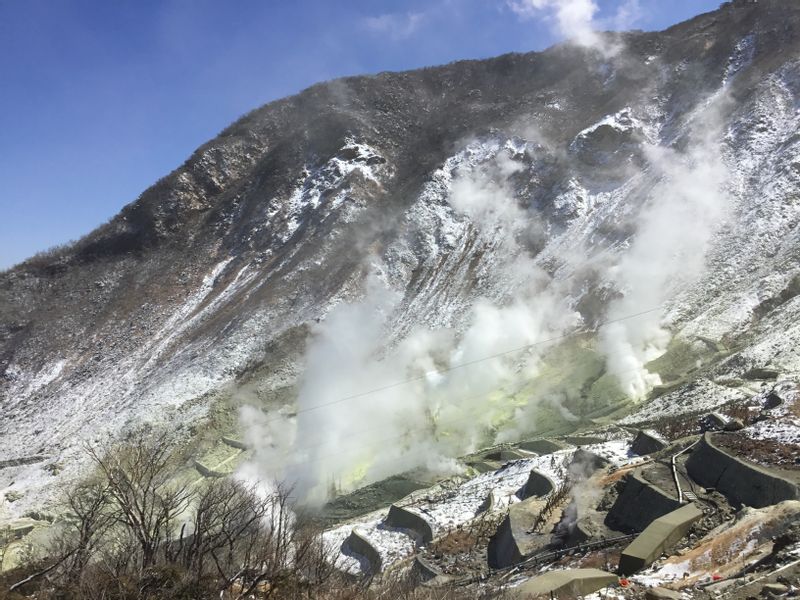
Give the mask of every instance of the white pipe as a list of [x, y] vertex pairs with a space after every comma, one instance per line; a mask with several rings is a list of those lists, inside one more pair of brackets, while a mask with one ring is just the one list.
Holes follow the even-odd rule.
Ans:
[[676, 467], [676, 458], [696, 445], [700, 441], [699, 439], [693, 443], [671, 457], [671, 464], [672, 472], [674, 480], [678, 493], [678, 499], [680, 504], [683, 504], [683, 493], [680, 485]]

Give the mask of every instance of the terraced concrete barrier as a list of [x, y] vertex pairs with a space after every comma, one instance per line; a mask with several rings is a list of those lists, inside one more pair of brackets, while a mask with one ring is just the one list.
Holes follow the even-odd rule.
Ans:
[[433, 532], [431, 526], [425, 518], [415, 511], [392, 504], [384, 521], [387, 526], [411, 530], [417, 535], [418, 543], [425, 544], [430, 542], [433, 538]]
[[434, 565], [418, 554], [413, 561], [412, 571], [418, 580], [423, 583], [430, 582], [437, 580], [441, 580], [445, 578], [444, 574]]
[[703, 486], [716, 489], [728, 497], [732, 502], [758, 508], [776, 504], [782, 501], [800, 499], [800, 489], [796, 483], [770, 470], [742, 460], [729, 454], [715, 445], [711, 434], [706, 433], [697, 445], [687, 461], [686, 466], [690, 476]]
[[547, 495], [553, 492], [555, 488], [554, 482], [546, 475], [534, 469], [532, 469], [529, 474], [528, 479], [523, 488], [523, 499], [535, 496], [539, 497]]
[[238, 439], [232, 437], [226, 436], [221, 437], [223, 443], [233, 448], [243, 450], [247, 450], [249, 449], [248, 445], [244, 442]]
[[645, 456], [659, 451], [667, 446], [667, 442], [654, 432], [645, 430], [639, 430], [635, 438], [631, 444], [631, 451], [640, 456]]
[[203, 476], [209, 478], [221, 478], [226, 476], [226, 473], [221, 472], [213, 469], [196, 460], [194, 462], [195, 469]]
[[590, 436], [564, 436], [563, 441], [574, 446], [582, 446], [595, 444], [599, 444], [607, 441], [607, 439], [602, 437]]
[[569, 447], [569, 445], [558, 441], [543, 438], [540, 439], [524, 441], [517, 444], [519, 448], [527, 451], [534, 452], [541, 455], [551, 454], [560, 450], [563, 450]]
[[675, 510], [681, 506], [679, 501], [665, 492], [655, 485], [650, 483], [635, 473], [629, 475], [624, 479], [625, 485], [605, 519], [605, 524], [614, 529], [627, 532], [644, 530], [652, 521]]
[[201, 476], [206, 477], [224, 477], [228, 475], [228, 473], [224, 473], [211, 468], [205, 465], [198, 460], [194, 460], [194, 467]]
[[495, 502], [494, 489], [489, 491], [486, 497], [477, 510], [477, 514], [480, 514], [494, 511]]
[[618, 576], [595, 568], [586, 568], [582, 569], [571, 569], [549, 572], [531, 579], [512, 589], [512, 595], [516, 598], [531, 598], [538, 597], [575, 598], [593, 593], [606, 587], [618, 583]]
[[703, 516], [703, 512], [693, 504], [687, 504], [676, 510], [653, 521], [622, 553], [619, 564], [619, 572], [624, 575], [630, 575], [650, 565], [665, 552], [681, 539], [686, 536], [693, 524]]
[[375, 546], [364, 536], [354, 528], [341, 546], [344, 554], [354, 553], [366, 559], [369, 564], [369, 568], [366, 574], [373, 575], [381, 572], [383, 567], [381, 555]]
[[45, 461], [51, 457], [47, 455], [34, 455], [30, 456], [22, 457], [0, 461], [0, 469], [33, 464]]
[[488, 472], [493, 472], [500, 468], [500, 464], [496, 462], [484, 461], [476, 461], [478, 462], [467, 463], [480, 474]]
[[529, 458], [532, 456], [512, 448], [502, 448], [487, 453], [482, 457], [488, 461], [497, 461], [503, 463], [508, 461], [517, 460], [525, 458]]
[[493, 568], [504, 568], [517, 564], [548, 544], [550, 538], [549, 534], [533, 533], [529, 531], [542, 509], [544, 503], [536, 498], [530, 498], [511, 505], [505, 518], [489, 541], [487, 552], [489, 566]]

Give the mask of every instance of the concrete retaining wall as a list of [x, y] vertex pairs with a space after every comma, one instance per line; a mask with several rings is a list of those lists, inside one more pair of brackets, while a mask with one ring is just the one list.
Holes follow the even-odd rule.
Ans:
[[222, 439], [223, 443], [231, 447], [242, 450], [247, 450], [249, 449], [246, 443], [240, 440], [231, 437], [223, 436]]
[[517, 460], [525, 458], [530, 458], [530, 455], [524, 453], [512, 448], [503, 448], [486, 453], [483, 457], [485, 460], [492, 461], [497, 461], [503, 463], [508, 461]]
[[522, 598], [526, 599], [542, 597], [557, 598], [567, 598], [572, 599], [591, 594], [606, 587], [617, 584], [618, 580], [617, 576], [601, 570], [583, 568], [551, 571], [528, 580], [516, 587], [511, 589], [512, 598]]
[[421, 582], [428, 582], [438, 578], [444, 577], [443, 573], [435, 566], [422, 557], [418, 555], [416, 555], [412, 567], [412, 571], [416, 578]]
[[602, 443], [607, 441], [604, 437], [588, 436], [567, 436], [562, 439], [567, 443], [576, 446], [580, 446], [596, 444]]
[[377, 549], [363, 536], [354, 528], [348, 538], [342, 543], [342, 548], [345, 553], [352, 552], [365, 558], [369, 564], [369, 570], [367, 574], [373, 575], [381, 572], [382, 568], [382, 559]]
[[467, 463], [473, 468], [480, 474], [487, 472], [493, 472], [500, 468], [500, 464], [495, 462], [481, 461], [475, 461], [477, 462]]
[[569, 447], [569, 445], [558, 441], [546, 439], [537, 439], [535, 440], [529, 440], [517, 444], [520, 449], [536, 453], [540, 455], [552, 454], [557, 451], [565, 449]]
[[520, 502], [512, 504], [507, 515], [489, 541], [487, 552], [489, 566], [493, 568], [503, 568], [519, 563], [523, 558], [546, 546], [550, 539], [550, 534], [544, 534], [528, 533], [544, 504], [540, 499], [530, 498]]
[[523, 499], [526, 498], [536, 496], [540, 497], [551, 493], [555, 490], [555, 485], [551, 479], [542, 473], [535, 470], [531, 470], [527, 481], [523, 488]]
[[495, 503], [494, 490], [490, 490], [486, 497], [479, 507], [477, 513], [480, 514], [493, 511]]
[[631, 444], [631, 451], [640, 456], [644, 456], [661, 450], [667, 446], [666, 441], [662, 439], [654, 433], [648, 431], [640, 430]]
[[33, 464], [44, 461], [50, 458], [48, 455], [34, 455], [33, 456], [19, 457], [19, 458], [4, 460], [0, 461], [0, 469]]
[[619, 568], [620, 573], [624, 575], [630, 575], [648, 566], [673, 546], [688, 533], [692, 525], [703, 516], [703, 512], [693, 504], [687, 504], [676, 510], [653, 521], [623, 552], [620, 559]]
[[196, 469], [199, 473], [205, 477], [212, 478], [221, 478], [226, 476], [226, 474], [215, 470], [208, 467], [195, 459], [194, 464]]
[[800, 499], [800, 489], [797, 484], [769, 470], [736, 458], [714, 445], [712, 435], [706, 433], [688, 458], [686, 465], [689, 475], [703, 486], [716, 489], [727, 496], [731, 502], [758, 508], [776, 504], [782, 501]]
[[628, 533], [642, 531], [654, 520], [677, 509], [681, 506], [677, 499], [671, 496], [656, 486], [648, 482], [636, 474], [630, 474], [624, 480], [624, 487], [605, 519], [605, 524], [613, 529]]
[[512, 517], [506, 516], [489, 542], [488, 549], [488, 563], [491, 568], [505, 568], [519, 563], [524, 558], [515, 538], [513, 522]]
[[418, 543], [425, 544], [429, 542], [433, 539], [433, 532], [431, 526], [426, 519], [415, 511], [392, 504], [384, 521], [387, 526], [411, 530], [416, 534]]

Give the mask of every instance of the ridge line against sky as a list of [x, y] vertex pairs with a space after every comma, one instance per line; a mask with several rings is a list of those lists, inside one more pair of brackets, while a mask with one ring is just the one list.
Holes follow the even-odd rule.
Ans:
[[181, 164], [198, 147], [248, 111], [322, 81], [338, 77], [436, 65], [462, 59], [485, 58], [505, 53], [541, 50], [567, 37], [587, 41], [595, 29], [661, 29], [718, 7], [719, 0], [420, 0], [400, 1], [353, 0], [333, 3], [325, 0], [216, 2], [212, 0], [144, 0], [133, 3], [111, 3], [99, 0], [0, 0], [0, 176], [4, 184], [0, 199], [0, 269], [7, 268], [40, 251], [85, 235], [138, 197], [148, 187]]

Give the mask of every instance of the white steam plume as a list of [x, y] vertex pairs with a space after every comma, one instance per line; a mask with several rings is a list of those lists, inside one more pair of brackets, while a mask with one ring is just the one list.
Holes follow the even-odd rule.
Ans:
[[597, 30], [601, 28], [628, 29], [638, 20], [640, 13], [639, 0], [626, 0], [620, 4], [612, 18], [600, 21], [595, 18], [600, 8], [594, 0], [507, 0], [508, 7], [521, 18], [528, 19], [543, 17], [555, 24], [555, 32], [571, 42], [579, 45], [597, 50], [608, 56], [616, 54], [620, 50], [619, 46], [611, 43], [598, 34]]
[[[721, 155], [719, 113], [725, 102], [724, 94], [705, 105], [694, 117], [688, 147], [684, 152], [658, 146], [645, 146], [645, 155], [659, 179], [639, 217], [635, 236], [628, 250], [610, 272], [610, 278], [624, 295], [610, 304], [607, 318], [611, 321], [659, 306], [687, 285], [696, 281], [704, 269], [706, 252], [729, 204], [724, 184], [731, 179]], [[651, 312], [638, 318], [615, 322], [603, 327], [599, 335], [601, 347], [607, 358], [607, 369], [617, 377], [624, 392], [634, 399], [640, 399], [655, 385], [660, 383], [659, 376], [645, 369], [645, 364], [663, 353], [670, 339], [670, 334], [662, 326], [660, 312]]]
[[469, 219], [487, 243], [500, 243], [508, 264], [497, 266], [512, 294], [502, 306], [480, 299], [473, 306], [468, 328], [459, 337], [452, 330], [414, 330], [387, 352], [387, 339], [401, 296], [382, 283], [378, 264], [361, 301], [336, 306], [317, 327], [308, 352], [295, 418], [280, 421], [257, 416], [251, 408], [241, 415], [257, 454], [246, 478], [289, 480], [306, 500], [316, 504], [328, 498], [332, 490], [346, 490], [419, 466], [438, 472], [452, 472], [460, 468], [453, 458], [490, 442], [497, 424], [510, 418], [514, 409], [508, 399], [523, 369], [527, 378], [534, 374], [543, 347], [533, 346], [523, 352], [511, 352], [487, 361], [482, 359], [546, 340], [574, 326], [576, 318], [547, 286], [549, 279], [523, 251], [518, 239], [530, 236], [531, 217], [517, 202], [505, 181], [521, 167], [502, 152], [491, 162], [487, 172], [464, 174], [453, 179], [449, 201], [455, 210]]

